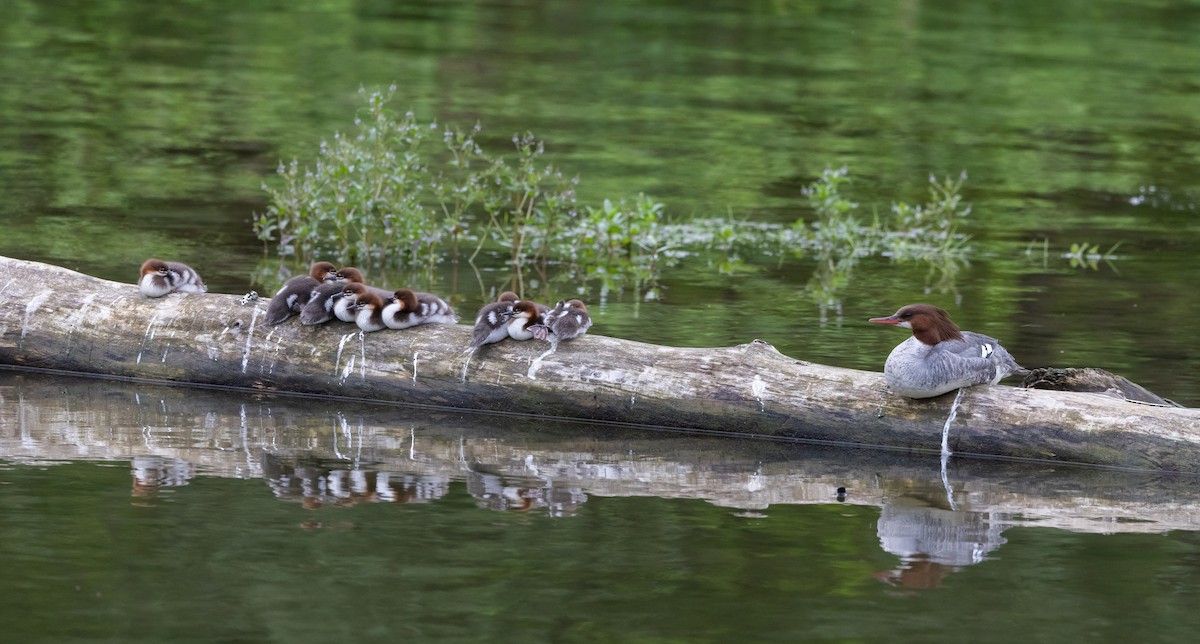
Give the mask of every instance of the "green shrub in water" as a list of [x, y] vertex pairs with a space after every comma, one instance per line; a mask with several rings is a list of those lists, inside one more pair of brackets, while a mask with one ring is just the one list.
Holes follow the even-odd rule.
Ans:
[[803, 191], [816, 217], [787, 226], [722, 217], [668, 223], [664, 205], [643, 194], [629, 203], [607, 199], [598, 206], [576, 206], [577, 179], [544, 162], [545, 145], [530, 132], [513, 136], [514, 151], [507, 157], [488, 154], [479, 143], [480, 125], [464, 129], [418, 121], [411, 112], [398, 116], [386, 107], [396, 91], [394, 86], [385, 91], [359, 91], [365, 102], [350, 134], [335, 133], [331, 141], [322, 142], [312, 166], [303, 168], [297, 160], [279, 167], [280, 185], [265, 188], [272, 198], [265, 211], [254, 216], [253, 230], [264, 243], [277, 242], [279, 254], [308, 262], [318, 256], [336, 256], [342, 262], [383, 268], [429, 266], [445, 256], [443, 245], [448, 243], [455, 257], [463, 241], [473, 245], [472, 260], [486, 247], [505, 255], [520, 283], [523, 270], [535, 269], [546, 284], [555, 278], [600, 283], [602, 292], [631, 286], [647, 298], [658, 297], [657, 276], [660, 270], [691, 254], [716, 253], [712, 266], [724, 272], [738, 270], [743, 255], [812, 255], [819, 265], [813, 296], [831, 305], [858, 257], [878, 254], [941, 265], [964, 261], [969, 249], [958, 227], [971, 210], [960, 197], [965, 177], [930, 182], [930, 200], [924, 205], [892, 204], [890, 219], [858, 220], [858, 206], [841, 193], [850, 180], [847, 168], [828, 169]]

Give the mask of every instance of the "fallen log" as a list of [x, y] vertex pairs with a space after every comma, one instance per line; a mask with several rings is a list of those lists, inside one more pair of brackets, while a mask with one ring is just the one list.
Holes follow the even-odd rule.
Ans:
[[[0, 257], [0, 272], [8, 278], [0, 288], [0, 365], [406, 403], [672, 427], [694, 431], [936, 451], [954, 394], [923, 400], [903, 399], [887, 391], [881, 374], [809, 363], [784, 356], [762, 340], [720, 349], [666, 347], [590, 334], [547, 353], [547, 343], [506, 341], [483, 347], [468, 360], [468, 325], [428, 325], [406, 330], [363, 334], [349, 325], [302, 326], [292, 321], [272, 327], [262, 323], [266, 302], [242, 303], [238, 295], [176, 294], [149, 300], [135, 286], [103, 280], [45, 264]], [[966, 390], [950, 428], [949, 446], [955, 453], [1025, 458], [1200, 473], [1200, 410], [1154, 406], [1096, 394], [982, 386]]]

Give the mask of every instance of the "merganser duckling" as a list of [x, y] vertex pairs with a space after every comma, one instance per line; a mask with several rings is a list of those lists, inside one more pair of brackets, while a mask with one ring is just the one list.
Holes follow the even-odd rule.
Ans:
[[141, 293], [152, 298], [161, 297], [173, 292], [196, 293], [205, 293], [207, 289], [200, 276], [195, 270], [183, 263], [166, 261], [151, 258], [142, 263], [138, 285]]
[[313, 291], [323, 283], [337, 279], [337, 267], [330, 262], [317, 262], [312, 265], [308, 274], [293, 277], [286, 282], [272, 298], [268, 306], [266, 317], [266, 324], [275, 325], [281, 323], [294, 315], [302, 312], [304, 306], [310, 301]]
[[385, 306], [384, 301], [377, 293], [364, 290], [363, 294], [357, 295], [354, 306], [355, 312], [355, 322], [360, 329], [365, 332], [375, 332], [388, 328], [383, 319], [382, 313]]
[[535, 329], [530, 328], [542, 324], [544, 314], [549, 312], [549, 308], [529, 300], [520, 300], [512, 305], [513, 309], [507, 328], [508, 336], [513, 339], [522, 341], [531, 339], [535, 337]]
[[382, 318], [387, 327], [393, 329], [403, 329], [422, 324], [438, 323], [451, 324], [457, 323], [459, 318], [454, 313], [453, 308], [440, 297], [431, 293], [418, 292], [405, 288], [395, 290], [390, 302], [385, 305], [382, 312]]
[[573, 299], [568, 301], [560, 300], [554, 308], [545, 314], [543, 323], [535, 326], [532, 330], [536, 338], [542, 340], [549, 340], [556, 345], [561, 341], [570, 340], [586, 333], [592, 322], [586, 306], [581, 300]]
[[346, 283], [343, 279], [330, 282], [326, 282], [316, 287], [311, 293], [309, 300], [300, 311], [300, 321], [302, 325], [311, 325], [322, 324], [335, 318], [333, 309], [336, 302], [341, 296]]
[[[336, 299], [333, 305], [334, 316], [343, 321], [352, 323], [356, 321], [356, 311], [352, 308], [355, 303], [354, 299], [347, 300], [346, 296], [350, 294], [357, 295], [362, 292], [373, 292], [379, 295], [382, 300], [386, 301], [393, 296], [393, 292], [382, 288], [366, 285], [361, 272], [357, 268], [341, 268], [337, 273], [339, 279], [347, 280], [348, 284], [342, 290], [343, 296]], [[363, 286], [363, 291], [355, 289], [352, 294], [349, 287], [356, 284]]]
[[313, 325], [325, 323], [335, 318], [335, 305], [342, 296], [344, 288], [347, 283], [363, 283], [362, 273], [353, 267], [341, 268], [336, 274], [335, 281], [324, 283], [313, 290], [309, 301], [300, 312], [300, 320], [302, 325]]
[[498, 342], [508, 337], [507, 325], [511, 318], [513, 310], [513, 304], [519, 300], [519, 296], [515, 292], [505, 291], [499, 295], [496, 301], [485, 305], [479, 310], [475, 323], [470, 348], [474, 349], [486, 344]]
[[345, 322], [356, 322], [357, 310], [356, 306], [359, 298], [364, 296], [370, 292], [366, 285], [359, 282], [350, 282], [343, 285], [342, 293], [336, 300], [333, 307], [333, 311], [336, 318]]
[[912, 330], [913, 335], [893, 349], [886, 361], [884, 368], [885, 379], [891, 389], [900, 395], [911, 398], [926, 398], [940, 395], [959, 388], [982, 384], [996, 384], [1005, 377], [1027, 373], [999, 343], [995, 338], [972, 332], [962, 331], [953, 323], [945, 310], [928, 304], [912, 304], [903, 307], [890, 317], [870, 318], [870, 322], [896, 325]]

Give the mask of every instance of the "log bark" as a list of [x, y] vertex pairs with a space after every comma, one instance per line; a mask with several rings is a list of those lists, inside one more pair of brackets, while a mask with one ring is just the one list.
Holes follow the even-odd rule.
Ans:
[[[142, 296], [134, 285], [104, 280], [45, 264], [0, 257], [0, 365], [404, 403], [670, 427], [692, 431], [937, 451], [955, 394], [915, 402], [889, 393], [881, 374], [814, 364], [786, 356], [760, 340], [729, 348], [675, 348], [588, 334], [547, 354], [547, 343], [506, 341], [484, 347], [468, 359], [469, 325], [435, 325], [365, 334], [350, 325], [301, 326], [293, 320], [269, 328], [262, 323], [266, 301], [242, 305], [238, 294], [173, 294], [153, 300]], [[949, 447], [956, 453], [1200, 472], [1200, 410], [1152, 406], [1096, 394], [984, 386], [966, 389], [950, 429]]]

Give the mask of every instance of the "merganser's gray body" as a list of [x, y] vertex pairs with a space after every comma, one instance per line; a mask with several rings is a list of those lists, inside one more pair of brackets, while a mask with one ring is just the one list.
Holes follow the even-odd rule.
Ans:
[[897, 394], [911, 398], [926, 398], [940, 395], [959, 388], [983, 384], [996, 384], [1006, 376], [1025, 371], [995, 338], [972, 332], [962, 332], [963, 340], [946, 340], [929, 346], [912, 336], [895, 347], [885, 362], [884, 373], [887, 384]]

